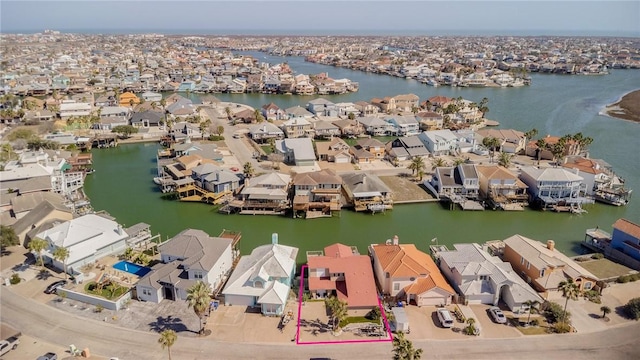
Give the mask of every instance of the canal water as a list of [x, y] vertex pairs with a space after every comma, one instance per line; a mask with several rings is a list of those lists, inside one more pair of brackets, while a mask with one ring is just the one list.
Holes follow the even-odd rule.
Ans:
[[[555, 239], [557, 248], [571, 256], [582, 253], [579, 243], [586, 228], [598, 226], [609, 231], [613, 222], [621, 216], [640, 223], [640, 199], [633, 199], [628, 206], [619, 208], [602, 204], [585, 206], [589, 213], [580, 215], [534, 211], [514, 212], [489, 211], [475, 212], [449, 211], [437, 204], [398, 205], [386, 213], [373, 215], [342, 211], [339, 218], [305, 220], [271, 216], [227, 215], [218, 214], [213, 206], [196, 203], [184, 203], [164, 199], [152, 180], [156, 170], [155, 155], [158, 144], [122, 144], [118, 148], [93, 150], [95, 173], [87, 177], [85, 188], [95, 210], [106, 210], [126, 227], [141, 221], [150, 224], [152, 231], [166, 239], [187, 228], [201, 229], [215, 236], [225, 229], [242, 232], [241, 251], [247, 255], [254, 247], [270, 242], [271, 233], [277, 232], [281, 243], [300, 247], [299, 263], [305, 262], [305, 251], [317, 250], [336, 242], [357, 246], [363, 254], [369, 244], [382, 242], [398, 234], [400, 242], [413, 243], [425, 251], [436, 237], [439, 244], [478, 242], [505, 238], [517, 233], [542, 241]], [[605, 159], [627, 182], [628, 187], [640, 191], [640, 160], [636, 153], [640, 147], [640, 124], [597, 115], [601, 108], [640, 86], [640, 71], [614, 70], [609, 76], [569, 76], [532, 74], [532, 86], [517, 88], [433, 88], [415, 81], [309, 63], [298, 57], [284, 58], [252, 53], [262, 61], [277, 63], [287, 61], [296, 73], [315, 74], [327, 71], [332, 78], [347, 78], [360, 83], [359, 93], [325, 97], [335, 102], [354, 101], [414, 92], [421, 100], [437, 95], [463, 98], [478, 102], [484, 97], [489, 98], [487, 117], [499, 121], [502, 128], [513, 128], [525, 131], [535, 127], [541, 135], [548, 133], [558, 135], [580, 132], [595, 139], [590, 149], [592, 157]], [[272, 101], [282, 108], [304, 104], [315, 97], [299, 97], [287, 95], [241, 94], [214, 94], [222, 100], [248, 104], [256, 108]], [[198, 95], [191, 94], [195, 101]]]

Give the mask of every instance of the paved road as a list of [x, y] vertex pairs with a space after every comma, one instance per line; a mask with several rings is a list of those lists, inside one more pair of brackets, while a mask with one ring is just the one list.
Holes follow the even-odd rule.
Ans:
[[[122, 359], [158, 360], [167, 358], [166, 351], [162, 351], [157, 343], [158, 334], [121, 328], [114, 325], [75, 316], [29, 299], [23, 298], [9, 288], [3, 287], [0, 293], [2, 308], [2, 321], [32, 337], [65, 347], [72, 343], [81, 348], [88, 347], [93, 354], [104, 356], [116, 356]], [[462, 340], [437, 341], [433, 340], [415, 341], [414, 345], [422, 349], [429, 359], [510, 359], [516, 356], [520, 359], [543, 359], [547, 360], [572, 358], [581, 359], [637, 359], [637, 335], [640, 331], [640, 322], [624, 326], [612, 328], [604, 332], [550, 336], [535, 336], [506, 339], [486, 339], [470, 338]], [[184, 338], [180, 337], [172, 349], [173, 359], [301, 359], [313, 357], [331, 357], [337, 359], [389, 359], [391, 355], [391, 345], [387, 343], [377, 344], [364, 344], [301, 346], [290, 344], [260, 344], [216, 342], [210, 339]]]

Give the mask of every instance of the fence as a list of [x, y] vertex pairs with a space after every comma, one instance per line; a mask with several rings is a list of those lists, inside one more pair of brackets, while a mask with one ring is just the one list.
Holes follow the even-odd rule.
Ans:
[[66, 294], [66, 298], [97, 306], [99, 305], [106, 309], [113, 310], [119, 310], [123, 308], [125, 303], [131, 299], [131, 291], [128, 291], [115, 301], [107, 300], [107, 299], [95, 296], [66, 289], [61, 288], [57, 290], [58, 294], [63, 292]]

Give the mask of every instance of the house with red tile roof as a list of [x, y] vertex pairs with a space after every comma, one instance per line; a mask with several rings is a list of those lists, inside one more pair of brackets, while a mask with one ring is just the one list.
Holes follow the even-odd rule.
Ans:
[[398, 299], [417, 306], [450, 304], [455, 291], [447, 282], [435, 263], [429, 255], [417, 249], [414, 244], [400, 244], [397, 236], [383, 244], [372, 244], [369, 249], [370, 255], [373, 259], [373, 265], [375, 274], [383, 294], [392, 296]]
[[321, 298], [331, 296], [335, 296], [339, 299], [347, 302], [348, 309], [370, 309], [379, 305], [378, 296], [369, 256], [359, 254], [357, 248], [338, 243], [325, 247], [323, 252], [308, 252], [307, 259], [309, 269], [308, 282], [309, 291], [315, 296]]

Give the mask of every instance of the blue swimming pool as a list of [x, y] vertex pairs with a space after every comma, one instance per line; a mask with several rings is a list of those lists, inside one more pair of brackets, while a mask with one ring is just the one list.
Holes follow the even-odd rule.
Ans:
[[118, 270], [127, 272], [133, 274], [137, 276], [142, 277], [151, 271], [151, 268], [145, 267], [140, 265], [125, 261], [121, 261], [114, 264], [112, 267]]

